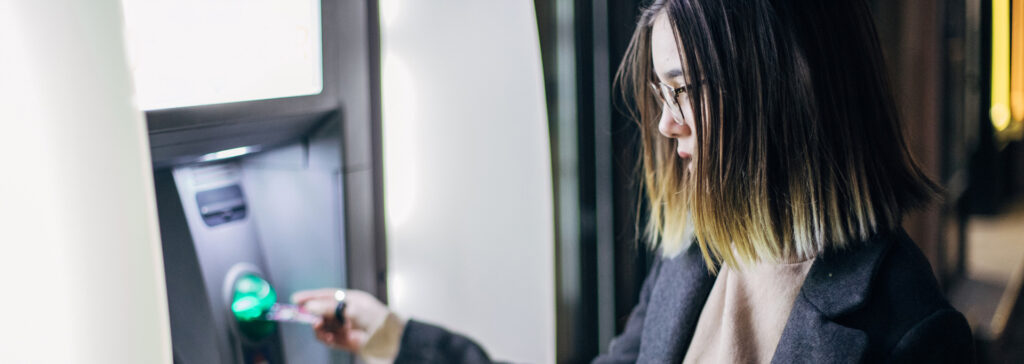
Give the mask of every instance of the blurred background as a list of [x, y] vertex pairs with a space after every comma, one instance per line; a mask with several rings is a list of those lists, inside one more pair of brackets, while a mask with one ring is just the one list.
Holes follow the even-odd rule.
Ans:
[[[3, 285], [20, 297], [77, 296], [74, 306], [59, 300], [3, 299], [2, 312], [45, 312], [68, 328], [55, 333], [31, 315], [13, 315], [11, 325], [25, 330], [2, 341], [0, 356], [16, 362], [347, 363], [358, 359], [318, 345], [306, 325], [244, 320], [238, 303], [254, 296], [262, 303], [284, 302], [296, 290], [341, 286], [371, 292], [402, 315], [436, 323], [475, 338], [495, 358], [516, 362], [584, 363], [599, 354], [624, 326], [653, 258], [638, 238], [638, 134], [611, 82], [645, 0], [423, 1], [397, 0], [98, 0], [85, 5], [72, 0], [0, 2], [0, 166], [0, 243], [15, 253], [0, 255]], [[942, 201], [907, 218], [903, 226], [926, 254], [948, 298], [971, 322], [981, 363], [1024, 363], [1024, 0], [869, 0], [912, 152], [928, 174], [946, 188]]]
[[[1024, 128], [1024, 0], [869, 0], [912, 153], [930, 176], [946, 188], [942, 201], [905, 219], [904, 227], [928, 257], [942, 286], [953, 304], [967, 316], [977, 338], [979, 362], [1007, 363], [1024, 361], [1024, 304], [1021, 300], [1024, 271], [1024, 157], [1021, 140]], [[636, 156], [636, 127], [624, 116], [610, 92], [611, 77], [625, 49], [642, 1], [535, 1], [544, 61], [555, 170], [559, 239], [558, 361], [583, 362], [605, 348], [610, 338], [622, 328], [635, 300], [650, 260], [649, 252], [636, 248], [636, 176], [632, 170]]]

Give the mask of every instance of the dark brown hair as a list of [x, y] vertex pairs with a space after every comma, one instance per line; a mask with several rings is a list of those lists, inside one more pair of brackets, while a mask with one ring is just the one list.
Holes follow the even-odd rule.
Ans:
[[[678, 252], [695, 237], [709, 265], [812, 257], [824, 250], [864, 240], [877, 231], [898, 228], [904, 212], [929, 202], [939, 188], [926, 177], [910, 155], [901, 128], [869, 7], [861, 0], [655, 0], [643, 13], [617, 74], [617, 84], [627, 99], [641, 131], [645, 194], [649, 205], [646, 234], [652, 246], [659, 246], [667, 256]], [[674, 151], [670, 140], [658, 134], [657, 124], [661, 106], [647, 84], [654, 76], [651, 55], [652, 22], [664, 13], [677, 37], [686, 83], [700, 82], [688, 96], [694, 112], [696, 142], [692, 175]]]

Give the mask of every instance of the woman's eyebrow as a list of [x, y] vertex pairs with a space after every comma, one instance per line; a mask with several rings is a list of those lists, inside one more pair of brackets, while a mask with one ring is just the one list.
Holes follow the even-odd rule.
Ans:
[[672, 79], [683, 76], [683, 71], [679, 68], [675, 68], [667, 71], [662, 74], [662, 78], [668, 80], [668, 79]]

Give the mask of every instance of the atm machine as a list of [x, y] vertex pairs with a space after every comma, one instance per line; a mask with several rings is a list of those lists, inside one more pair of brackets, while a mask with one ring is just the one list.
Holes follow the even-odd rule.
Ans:
[[165, 267], [174, 363], [349, 363], [353, 358], [318, 344], [309, 325], [261, 320], [259, 312], [275, 302], [286, 302], [295, 291], [325, 287], [357, 288], [383, 297], [384, 287], [380, 136], [378, 23], [376, 1], [292, 0], [186, 2], [167, 0], [125, 0], [126, 38], [135, 76], [139, 106], [146, 111]]
[[315, 341], [308, 325], [262, 321], [258, 314], [276, 301], [287, 301], [290, 294], [303, 289], [346, 286], [343, 178], [340, 167], [336, 124], [315, 125], [301, 141], [238, 157], [206, 162], [180, 164], [157, 169], [155, 176], [171, 322], [171, 333], [176, 361], [183, 363], [343, 363], [342, 357], [331, 353]]
[[340, 169], [338, 129], [334, 123], [315, 126], [299, 141], [232, 158], [169, 166], [155, 171], [155, 180], [170, 311], [173, 347], [177, 363], [343, 363], [345, 359], [315, 342], [310, 326], [294, 323], [278, 323], [261, 319], [260, 312], [276, 302], [286, 302], [290, 294], [299, 290], [323, 287], [346, 287], [343, 177]]

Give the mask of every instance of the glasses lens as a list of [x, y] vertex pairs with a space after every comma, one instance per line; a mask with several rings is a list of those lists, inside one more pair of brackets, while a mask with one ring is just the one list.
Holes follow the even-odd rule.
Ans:
[[660, 84], [660, 92], [659, 94], [661, 98], [669, 107], [673, 115], [677, 122], [681, 123], [683, 122], [683, 118], [680, 106], [678, 102], [677, 96], [672, 88], [664, 84]]

